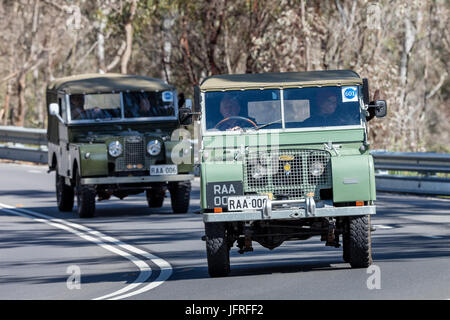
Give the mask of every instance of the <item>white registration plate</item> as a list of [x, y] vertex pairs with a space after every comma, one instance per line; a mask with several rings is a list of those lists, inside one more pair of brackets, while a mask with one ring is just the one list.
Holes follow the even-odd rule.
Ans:
[[178, 173], [177, 170], [177, 165], [153, 165], [151, 166], [150, 167], [150, 175], [158, 176], [163, 175], [174, 175]]
[[231, 211], [238, 211], [255, 210], [259, 210], [264, 208], [266, 204], [268, 197], [266, 196], [230, 196], [232, 197], [228, 197], [228, 210]]

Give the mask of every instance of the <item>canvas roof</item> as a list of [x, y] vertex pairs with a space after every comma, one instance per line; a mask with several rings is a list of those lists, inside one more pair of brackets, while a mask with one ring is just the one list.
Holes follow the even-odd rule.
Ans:
[[362, 80], [356, 72], [349, 70], [327, 70], [325, 71], [291, 72], [279, 73], [244, 74], [217, 75], [208, 77], [202, 81], [200, 88], [202, 91], [225, 90], [242, 89], [271, 88], [307, 86], [326, 85], [349, 85], [362, 84]]
[[48, 85], [48, 90], [63, 91], [70, 94], [91, 93], [97, 93], [131, 91], [154, 91], [173, 90], [174, 87], [159, 79], [142, 76], [119, 74], [87, 74], [77, 75], [56, 79]]

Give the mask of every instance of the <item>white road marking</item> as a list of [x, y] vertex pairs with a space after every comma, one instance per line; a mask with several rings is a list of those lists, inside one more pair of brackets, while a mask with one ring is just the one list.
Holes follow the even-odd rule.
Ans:
[[44, 171], [34, 170], [29, 170], [26, 172], [33, 173], [38, 173], [39, 174], [44, 173]]
[[[93, 299], [98, 300], [108, 299], [115, 300], [127, 298], [150, 290], [160, 285], [172, 275], [172, 267], [168, 262], [154, 255], [125, 243], [119, 240], [82, 225], [55, 218], [36, 212], [21, 208], [17, 208], [4, 204], [0, 203], [0, 209], [13, 214], [32, 219], [38, 222], [45, 223], [52, 226], [75, 234], [84, 239], [95, 243], [101, 247], [109, 251], [124, 257], [134, 263], [140, 270], [140, 274], [136, 280], [131, 284], [110, 294]], [[135, 256], [117, 248], [118, 247], [140, 255], [150, 260], [160, 268], [160, 273], [157, 279], [144, 287], [131, 292], [129, 292], [145, 282], [150, 278], [152, 271], [149, 265]], [[76, 230], [76, 229], [84, 231], [82, 232]]]
[[382, 224], [378, 225], [374, 225], [375, 228], [378, 229], [393, 229], [394, 227], [386, 225], [381, 225]]

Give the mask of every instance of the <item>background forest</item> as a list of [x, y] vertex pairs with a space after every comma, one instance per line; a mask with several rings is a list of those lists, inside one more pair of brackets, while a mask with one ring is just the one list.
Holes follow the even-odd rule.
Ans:
[[450, 152], [450, 83], [449, 78], [450, 30], [449, 22], [450, 0], [409, 0], [387, 1], [344, 0], [326, 1], [289, 0], [207, 0], [203, 1], [165, 0], [0, 0], [0, 125], [10, 125], [46, 128], [45, 88], [49, 81], [67, 75], [97, 72], [117, 72], [150, 76], [164, 79], [192, 97], [192, 87], [205, 77], [213, 74], [299, 71], [333, 69], [351, 69], [368, 78], [372, 95], [378, 89], [380, 98], [388, 100], [388, 118], [370, 121], [370, 132], [373, 148], [395, 151], [423, 151]]

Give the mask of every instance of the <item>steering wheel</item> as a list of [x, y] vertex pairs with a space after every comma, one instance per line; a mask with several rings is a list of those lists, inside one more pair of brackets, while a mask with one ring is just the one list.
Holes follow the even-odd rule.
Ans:
[[258, 126], [253, 121], [247, 118], [240, 116], [231, 116], [222, 120], [218, 123], [216, 124], [214, 128], [219, 130], [228, 129], [230, 128], [222, 128], [225, 127], [226, 123], [232, 120], [236, 120], [242, 122], [250, 123], [252, 125], [256, 128]]

